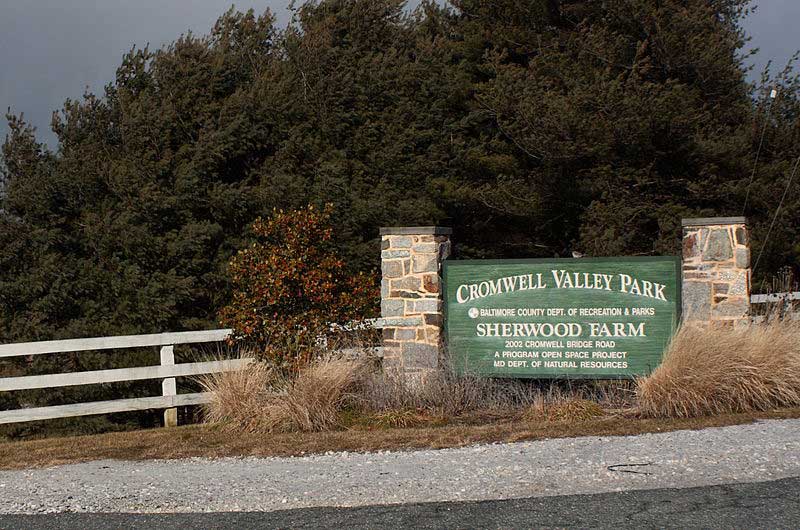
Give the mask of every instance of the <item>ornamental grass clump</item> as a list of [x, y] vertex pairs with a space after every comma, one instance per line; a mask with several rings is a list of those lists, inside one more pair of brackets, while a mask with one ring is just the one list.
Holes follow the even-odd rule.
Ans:
[[684, 327], [675, 336], [662, 364], [650, 376], [639, 379], [637, 383], [638, 410], [644, 416], [655, 417], [683, 418], [719, 414], [760, 411], [784, 407], [800, 407], [800, 322], [777, 321], [766, 325], [754, 325], [741, 329], [731, 329]]
[[328, 356], [314, 360], [296, 374], [277, 371], [264, 362], [254, 362], [242, 371], [217, 374], [200, 379], [204, 389], [212, 394], [211, 402], [204, 406], [206, 421], [237, 431], [255, 433], [298, 432], [312, 432], [332, 429], [337, 426], [340, 412], [356, 400], [355, 392], [369, 369], [370, 364], [360, 360], [347, 360]]

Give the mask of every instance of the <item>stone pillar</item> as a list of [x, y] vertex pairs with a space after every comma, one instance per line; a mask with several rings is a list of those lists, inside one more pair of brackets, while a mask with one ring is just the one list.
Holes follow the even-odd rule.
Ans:
[[449, 256], [451, 248], [450, 237], [452, 229], [440, 227], [393, 227], [381, 228], [382, 244], [382, 263], [381, 306], [384, 368], [400, 370], [404, 374], [421, 376], [439, 367], [443, 342], [442, 262]]
[[740, 217], [682, 219], [683, 235], [682, 294], [683, 322], [694, 324], [707, 324], [735, 327], [749, 323], [750, 303], [750, 250], [745, 217]]

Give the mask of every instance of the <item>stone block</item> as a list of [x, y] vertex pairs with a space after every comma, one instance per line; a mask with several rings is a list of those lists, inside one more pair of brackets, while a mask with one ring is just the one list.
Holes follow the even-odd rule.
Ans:
[[402, 317], [389, 317], [378, 319], [377, 325], [382, 328], [391, 327], [412, 327], [421, 326], [425, 320], [420, 316], [406, 316]]
[[391, 281], [391, 289], [393, 290], [422, 291], [422, 279], [415, 277], [404, 277], [400, 279], [395, 279]]
[[449, 257], [451, 254], [452, 245], [450, 241], [447, 241], [440, 244], [439, 253], [439, 257], [441, 261]]
[[399, 317], [404, 315], [404, 300], [387, 299], [381, 300], [381, 316], [386, 317]]
[[747, 230], [743, 227], [738, 227], [735, 229], [736, 245], [746, 246], [748, 245]]
[[438, 365], [439, 350], [437, 346], [423, 343], [413, 342], [402, 343], [401, 350], [403, 362], [405, 368], [436, 368]]
[[438, 251], [438, 243], [418, 243], [413, 246], [412, 250], [417, 253], [427, 253], [436, 254]]
[[384, 299], [389, 298], [390, 292], [390, 283], [388, 279], [382, 279], [381, 284], [381, 299]]
[[384, 250], [389, 249], [390, 245], [390, 242], [388, 238], [384, 237], [381, 242], [381, 250]]
[[386, 341], [390, 341], [394, 339], [395, 332], [395, 328], [385, 328], [381, 330], [381, 335], [383, 340]]
[[422, 299], [414, 302], [414, 313], [437, 313], [441, 312], [441, 302], [437, 299]]
[[412, 244], [413, 244], [411, 236], [392, 236], [390, 240], [391, 242], [391, 247], [395, 249], [408, 249], [412, 248]]
[[731, 259], [733, 256], [730, 237], [727, 228], [715, 228], [710, 231], [703, 255], [703, 259], [709, 261], [725, 261]]
[[698, 248], [699, 248], [697, 239], [699, 235], [695, 232], [689, 232], [684, 235], [683, 242], [683, 247], [682, 254], [684, 259], [692, 258], [698, 255]]
[[428, 343], [433, 344], [438, 344], [441, 338], [441, 328], [434, 326], [430, 326], [425, 328], [426, 338]]
[[744, 298], [729, 298], [729, 299], [713, 305], [711, 311], [711, 316], [714, 317], [739, 318], [743, 318], [748, 315], [749, 305]]
[[690, 320], [707, 320], [710, 314], [711, 304], [711, 284], [707, 282], [685, 282], [683, 285], [683, 314], [685, 319]]
[[749, 291], [749, 280], [747, 271], [741, 271], [738, 275], [734, 281], [730, 283], [729, 294], [731, 295], [746, 296]]
[[399, 356], [394, 356], [390, 357], [384, 357], [382, 361], [382, 365], [384, 370], [389, 371], [400, 371], [402, 368], [402, 358]]
[[431, 326], [436, 326], [441, 327], [443, 324], [443, 314], [429, 313], [423, 315], [425, 324]]
[[395, 334], [395, 339], [402, 341], [415, 340], [417, 335], [417, 330], [414, 328], [397, 328]]
[[438, 272], [439, 261], [437, 255], [415, 255], [412, 259], [413, 266], [412, 267], [412, 272], [417, 273]]
[[736, 267], [740, 268], [745, 269], [750, 267], [750, 261], [751, 257], [749, 248], [736, 248], [735, 251], [735, 261]]
[[713, 283], [713, 292], [715, 295], [722, 294], [727, 294], [729, 290], [729, 284], [727, 283]]
[[407, 258], [411, 256], [410, 250], [383, 250], [381, 253], [381, 258], [385, 260], [386, 259], [390, 259]]
[[686, 280], [703, 280], [708, 281], [716, 277], [715, 273], [704, 272], [692, 271], [688, 271], [683, 273], [683, 278]]
[[382, 276], [385, 278], [397, 278], [403, 276], [403, 265], [401, 261], [397, 260], [384, 260], [381, 264]]
[[423, 276], [422, 282], [424, 291], [431, 293], [439, 293], [440, 289], [440, 283], [438, 274], [427, 274]]

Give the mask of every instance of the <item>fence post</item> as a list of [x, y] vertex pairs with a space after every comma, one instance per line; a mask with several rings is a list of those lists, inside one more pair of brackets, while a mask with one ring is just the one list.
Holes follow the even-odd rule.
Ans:
[[[174, 345], [168, 345], [162, 347], [160, 351], [160, 361], [162, 366], [175, 365], [174, 352]], [[162, 392], [163, 396], [173, 396], [177, 395], [176, 378], [172, 377], [163, 379], [162, 386]], [[164, 410], [164, 427], [174, 427], [178, 425], [177, 408], [169, 408]]]
[[695, 325], [707, 325], [735, 327], [749, 323], [750, 305], [750, 249], [745, 217], [682, 219], [683, 233], [683, 281], [682, 285], [683, 321]]

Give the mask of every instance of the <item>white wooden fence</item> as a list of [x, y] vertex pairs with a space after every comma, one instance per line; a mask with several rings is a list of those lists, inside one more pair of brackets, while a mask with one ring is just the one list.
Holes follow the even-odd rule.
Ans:
[[223, 342], [230, 334], [230, 329], [217, 330], [63, 340], [0, 345], [0, 358], [4, 358], [73, 352], [150, 347], [160, 347], [160, 365], [140, 367], [32, 376], [0, 378], [0, 391], [8, 391], [50, 388], [155, 379], [162, 379], [162, 395], [158, 396], [23, 409], [0, 411], [0, 424], [153, 409], [167, 409], [164, 414], [166, 426], [177, 426], [177, 407], [207, 403], [211, 397], [209, 393], [177, 394], [176, 377], [192, 376], [240, 370], [253, 359], [237, 359], [175, 364], [174, 345]]
[[761, 323], [775, 319], [800, 320], [800, 307], [797, 302], [800, 302], [800, 292], [778, 292], [780, 293], [757, 294], [752, 295], [750, 300], [752, 307], [756, 311], [751, 312], [751, 320], [755, 323]]
[[751, 295], [751, 304], [768, 303], [788, 302], [795, 301], [800, 301], [800, 292], [785, 292], [781, 293], [759, 294]]

